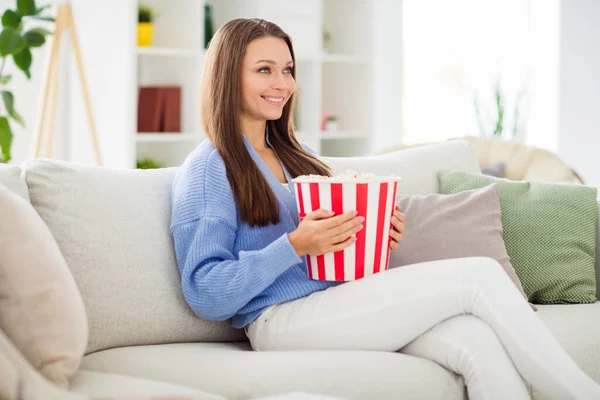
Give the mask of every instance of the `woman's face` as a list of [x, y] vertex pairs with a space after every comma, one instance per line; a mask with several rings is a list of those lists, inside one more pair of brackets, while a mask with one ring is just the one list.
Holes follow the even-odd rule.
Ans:
[[242, 63], [241, 83], [242, 99], [242, 113], [244, 117], [256, 120], [276, 120], [281, 117], [283, 108], [295, 90], [295, 83], [292, 72], [294, 67], [289, 49], [284, 40], [272, 37], [264, 37], [254, 40], [248, 45]]

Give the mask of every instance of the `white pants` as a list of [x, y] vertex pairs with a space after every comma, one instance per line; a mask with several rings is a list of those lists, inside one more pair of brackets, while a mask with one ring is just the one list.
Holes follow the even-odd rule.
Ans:
[[525, 380], [549, 399], [564, 400], [585, 400], [600, 399], [600, 386], [584, 373], [561, 347], [524, 299], [498, 263], [490, 258], [473, 257], [423, 263], [397, 268], [359, 280], [342, 284], [297, 300], [277, 305], [267, 310], [247, 328], [247, 333], [254, 350], [360, 350], [397, 351], [429, 359], [463, 376], [470, 399], [530, 399]]

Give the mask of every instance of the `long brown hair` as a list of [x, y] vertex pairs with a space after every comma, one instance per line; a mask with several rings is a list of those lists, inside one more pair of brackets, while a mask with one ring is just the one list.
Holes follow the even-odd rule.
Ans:
[[[206, 56], [201, 95], [201, 114], [203, 127], [207, 136], [212, 142], [224, 161], [228, 179], [238, 206], [241, 220], [252, 226], [265, 226], [271, 223], [276, 224], [280, 221], [278, 200], [245, 146], [241, 131], [240, 115], [242, 107], [241, 82], [242, 61], [247, 47], [251, 41], [263, 37], [273, 37], [285, 40], [295, 65], [295, 56], [290, 38], [281, 28], [270, 22], [260, 19], [235, 19], [220, 27], [211, 40]], [[297, 140], [294, 133], [293, 112], [295, 105], [295, 93], [283, 108], [282, 116], [277, 120], [266, 121], [270, 142], [276, 154], [293, 177], [308, 174], [331, 175], [329, 167], [303, 148]], [[295, 80], [296, 67], [291, 70]]]

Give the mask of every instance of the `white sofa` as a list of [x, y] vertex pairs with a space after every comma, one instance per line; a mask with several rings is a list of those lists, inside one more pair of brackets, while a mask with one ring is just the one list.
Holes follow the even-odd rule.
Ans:
[[[396, 399], [461, 400], [467, 397], [462, 378], [430, 361], [396, 353], [362, 351], [252, 352], [243, 331], [230, 328], [230, 323], [205, 321], [195, 316], [183, 299], [169, 229], [170, 207], [170, 187], [175, 169], [147, 170], [123, 170], [85, 166], [59, 161], [38, 159], [17, 166], [0, 168], [0, 182], [30, 201], [53, 233], [82, 294], [88, 315], [89, 341], [87, 350], [71, 388], [72, 393], [106, 397], [140, 392], [138, 387], [146, 385], [149, 391], [185, 388], [211, 393], [229, 399], [245, 399], [291, 392], [317, 393], [348, 399]], [[337, 172], [346, 168], [375, 173], [395, 173], [403, 177], [400, 189], [401, 194], [424, 194], [438, 191], [436, 171], [441, 168], [480, 172], [473, 146], [463, 141], [452, 141], [366, 158], [325, 159]], [[600, 383], [600, 302], [588, 305], [539, 306], [538, 315], [581, 367]]]

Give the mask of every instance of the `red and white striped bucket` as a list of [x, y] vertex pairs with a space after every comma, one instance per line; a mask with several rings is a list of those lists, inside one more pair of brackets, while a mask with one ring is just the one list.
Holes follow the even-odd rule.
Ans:
[[300, 221], [309, 213], [320, 208], [333, 211], [337, 215], [349, 211], [356, 210], [359, 216], [364, 216], [363, 229], [356, 234], [357, 241], [342, 251], [316, 256], [307, 255], [308, 277], [315, 280], [340, 281], [350, 281], [359, 279], [388, 269], [390, 245], [389, 231], [392, 226], [390, 221], [394, 211], [399, 178], [356, 180], [337, 182], [319, 181], [300, 177], [293, 180]]

